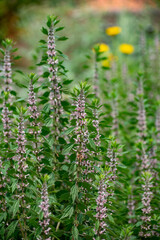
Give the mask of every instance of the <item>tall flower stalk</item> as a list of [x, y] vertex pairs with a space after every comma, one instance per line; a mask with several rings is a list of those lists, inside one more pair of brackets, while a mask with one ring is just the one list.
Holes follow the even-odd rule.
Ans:
[[48, 49], [47, 53], [48, 57], [48, 64], [50, 87], [50, 94], [49, 96], [51, 108], [51, 117], [53, 118], [52, 133], [54, 137], [54, 141], [57, 142], [58, 140], [58, 136], [60, 132], [60, 117], [62, 112], [61, 99], [60, 86], [58, 82], [58, 60], [56, 50], [55, 39], [54, 20], [51, 20], [49, 25], [48, 38]]
[[106, 205], [108, 198], [109, 193], [108, 192], [107, 188], [109, 187], [107, 177], [105, 176], [104, 175], [100, 181], [98, 189], [98, 196], [96, 200], [97, 207], [96, 208], [96, 213], [95, 217], [97, 221], [98, 219], [98, 225], [97, 230], [95, 227], [95, 235], [101, 239], [101, 237], [106, 231], [107, 224], [106, 223], [107, 213], [107, 209]]
[[30, 126], [29, 133], [32, 134], [33, 138], [33, 142], [34, 148], [33, 152], [36, 157], [37, 161], [37, 169], [39, 173], [41, 169], [40, 163], [41, 161], [40, 150], [40, 141], [39, 137], [41, 132], [40, 126], [39, 115], [40, 115], [38, 111], [37, 105], [36, 98], [33, 85], [33, 81], [34, 75], [32, 74], [30, 75], [31, 79], [31, 80], [29, 88], [29, 94], [28, 99], [30, 115]]
[[50, 232], [51, 229], [49, 225], [50, 225], [50, 214], [51, 214], [49, 210], [50, 205], [49, 204], [49, 200], [48, 193], [47, 184], [48, 183], [44, 182], [42, 187], [41, 198], [41, 202], [39, 206], [43, 214], [43, 216], [41, 220], [40, 219], [39, 223], [42, 229], [41, 236], [37, 238], [39, 239], [37, 240], [51, 240], [51, 237], [49, 236]]
[[143, 204], [141, 220], [143, 221], [143, 224], [141, 226], [141, 231], [139, 232], [139, 236], [146, 238], [148, 238], [152, 236], [151, 225], [151, 211], [152, 213], [151, 201], [153, 197], [152, 188], [153, 187], [152, 180], [152, 175], [151, 173], [146, 171], [142, 173], [142, 182], [143, 180], [142, 187], [143, 191], [142, 198], [142, 204]]
[[16, 196], [19, 201], [20, 212], [19, 221], [21, 232], [23, 239], [27, 239], [27, 231], [26, 222], [28, 217], [27, 216], [27, 212], [26, 210], [30, 208], [30, 205], [27, 203], [26, 198], [26, 194], [27, 188], [29, 184], [27, 179], [28, 177], [28, 172], [27, 174], [28, 168], [28, 166], [26, 162], [26, 150], [25, 146], [26, 142], [25, 136], [24, 125], [24, 121], [22, 116], [20, 116], [18, 128], [18, 134], [16, 142], [17, 142], [18, 147], [16, 152], [17, 154], [17, 162], [18, 166], [16, 176], [18, 181], [17, 184], [17, 189]]

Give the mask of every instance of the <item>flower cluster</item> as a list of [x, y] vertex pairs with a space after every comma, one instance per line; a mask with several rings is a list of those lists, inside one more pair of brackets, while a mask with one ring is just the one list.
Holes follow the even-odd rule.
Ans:
[[[42, 188], [41, 197], [42, 200], [40, 205], [39, 206], [41, 210], [43, 213], [43, 220], [39, 221], [40, 226], [42, 227], [42, 235], [44, 235], [44, 238], [43, 239], [47, 240], [51, 240], [51, 237], [48, 237], [49, 233], [51, 228], [49, 227], [50, 221], [50, 215], [51, 213], [49, 211], [49, 199], [48, 194], [47, 185], [48, 184], [44, 183]], [[39, 239], [38, 237], [38, 240], [42, 240], [41, 236]]]
[[99, 122], [97, 110], [95, 108], [93, 111], [93, 115], [95, 119], [92, 121], [93, 125], [96, 129], [97, 134], [95, 138], [94, 139], [95, 144], [96, 146], [100, 146], [101, 141], [100, 140], [101, 135], [100, 134]]
[[139, 85], [137, 91], [137, 95], [139, 96], [138, 111], [138, 125], [139, 137], [142, 141], [144, 138], [145, 136], [146, 138], [146, 128], [147, 130], [146, 121], [146, 113], [144, 105], [143, 94], [143, 86], [141, 81], [140, 80]]
[[52, 115], [52, 116], [54, 120], [53, 126], [54, 124], [54, 130], [53, 134], [54, 134], [56, 139], [57, 139], [59, 131], [59, 122], [60, 114], [62, 113], [61, 98], [60, 87], [58, 83], [58, 78], [57, 74], [58, 70], [58, 60], [56, 56], [55, 43], [55, 39], [53, 26], [51, 26], [49, 30], [48, 37], [48, 52], [47, 50], [48, 58], [49, 71], [50, 75], [49, 80], [51, 84], [50, 91], [50, 97], [49, 95], [50, 100]]
[[12, 138], [11, 123], [11, 113], [12, 113], [6, 105], [6, 103], [5, 101], [2, 111], [2, 115], [3, 129], [4, 141], [7, 143], [9, 143], [11, 136]]
[[4, 78], [5, 82], [5, 90], [6, 92], [11, 90], [12, 77], [11, 64], [10, 55], [10, 51], [7, 49], [6, 48], [4, 59], [4, 67], [3, 65], [4, 74], [5, 80]]
[[107, 216], [107, 209], [105, 205], [106, 205], [108, 196], [107, 188], [108, 186], [106, 178], [105, 177], [100, 180], [100, 181], [98, 189], [98, 196], [96, 200], [97, 205], [96, 209], [96, 213], [97, 212], [95, 216], [96, 218], [99, 222], [99, 226], [97, 230], [95, 230], [95, 234], [98, 236], [101, 236], [106, 230], [107, 225], [105, 221], [105, 220]]
[[[29, 90], [29, 97], [28, 101], [29, 105], [29, 110], [31, 114], [30, 117], [30, 126], [29, 133], [32, 134], [33, 134], [35, 140], [34, 144], [34, 148], [33, 152], [35, 155], [37, 159], [38, 163], [39, 164], [41, 160], [40, 152], [39, 147], [39, 136], [41, 132], [39, 119], [38, 119], [40, 114], [39, 113], [37, 107], [36, 98], [32, 81], [31, 79]], [[41, 167], [39, 165], [38, 167], [38, 171], [40, 171]]]
[[77, 137], [75, 138], [75, 142], [77, 145], [77, 150], [76, 148], [77, 154], [77, 160], [76, 164], [80, 166], [83, 166], [84, 168], [82, 171], [85, 177], [85, 181], [86, 180], [87, 174], [93, 171], [91, 164], [88, 158], [88, 150], [86, 146], [86, 145], [88, 142], [88, 131], [86, 128], [86, 121], [85, 116], [86, 118], [85, 107], [85, 99], [84, 90], [82, 89], [78, 97], [78, 99], [76, 103], [76, 110], [75, 108], [74, 116], [76, 120], [76, 124], [75, 133]]
[[116, 99], [113, 100], [112, 109], [112, 116], [113, 120], [112, 127], [113, 133], [115, 137], [118, 137], [118, 127], [119, 129], [118, 122], [118, 104]]
[[143, 221], [143, 224], [141, 226], [141, 231], [139, 232], [139, 236], [146, 238], [151, 237], [151, 223], [150, 225], [151, 218], [151, 214], [152, 210], [151, 205], [151, 201], [153, 197], [153, 194], [151, 190], [153, 186], [152, 181], [152, 176], [150, 172], [145, 172], [142, 177], [143, 184], [142, 185], [143, 192], [142, 197], [142, 204], [143, 204], [141, 220]]
[[28, 168], [28, 166], [26, 162], [26, 153], [25, 144], [26, 142], [24, 129], [24, 125], [22, 116], [21, 115], [18, 127], [18, 134], [16, 142], [17, 142], [18, 147], [16, 153], [17, 151], [17, 157], [18, 167], [16, 176], [18, 179], [18, 185], [17, 187], [19, 191], [19, 193], [17, 196], [18, 198], [22, 200], [22, 205], [24, 206], [26, 205], [25, 194], [24, 195], [25, 190], [29, 184], [27, 181], [28, 174], [26, 173]]
[[135, 224], [136, 222], [136, 220], [133, 216], [135, 212], [135, 202], [134, 198], [132, 194], [131, 193], [128, 197], [128, 206], [127, 204], [128, 212], [129, 219], [128, 222], [130, 224]]

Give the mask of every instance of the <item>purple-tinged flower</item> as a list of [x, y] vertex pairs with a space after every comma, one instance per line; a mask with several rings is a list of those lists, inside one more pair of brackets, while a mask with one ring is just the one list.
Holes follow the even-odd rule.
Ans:
[[[41, 159], [39, 147], [39, 135], [41, 132], [39, 119], [38, 119], [40, 114], [39, 113], [37, 107], [37, 105], [36, 98], [32, 81], [31, 81], [29, 89], [29, 97], [28, 101], [29, 105], [30, 117], [31, 121], [30, 122], [30, 126], [29, 133], [32, 134], [33, 134], [35, 141], [33, 144], [34, 144], [34, 149], [33, 153], [34, 153], [38, 162], [38, 164], [40, 163]], [[38, 167], [38, 171], [40, 171], [42, 166], [43, 165], [39, 165]]]
[[135, 215], [135, 202], [134, 198], [132, 194], [131, 193], [128, 197], [128, 202], [127, 206], [128, 210], [128, 214], [129, 218], [128, 223], [131, 224], [135, 224], [136, 223], [136, 219], [132, 217]]
[[50, 96], [49, 96], [51, 107], [52, 115], [53, 121], [54, 119], [53, 126], [53, 133], [55, 136], [56, 141], [58, 139], [59, 129], [59, 119], [62, 112], [61, 99], [60, 86], [58, 82], [58, 75], [57, 77], [58, 69], [58, 60], [56, 55], [55, 44], [55, 39], [53, 26], [51, 26], [49, 30], [48, 37], [48, 52], [47, 50], [48, 58], [49, 71], [50, 75], [49, 77], [50, 85]]
[[[47, 185], [48, 184], [44, 183], [42, 188], [41, 197], [41, 202], [39, 206], [43, 214], [43, 219], [39, 221], [39, 223], [42, 228], [42, 233], [41, 233], [44, 237], [43, 239], [47, 240], [51, 240], [51, 237], [49, 236], [51, 228], [49, 227], [50, 223], [50, 214], [51, 214], [49, 210], [50, 205], [49, 204], [49, 199], [48, 194]], [[39, 236], [38, 240], [42, 240], [41, 236], [40, 238]]]
[[36, 99], [35, 95], [32, 81], [31, 81], [29, 89], [29, 97], [28, 101], [29, 105], [29, 109], [31, 113], [30, 118], [33, 119], [34, 123], [32, 121], [32, 125], [34, 126], [38, 124], [36, 122], [39, 116], [39, 112], [38, 112], [36, 103]]
[[143, 183], [142, 184], [142, 188], [143, 192], [142, 197], [142, 204], [143, 204], [141, 220], [143, 221], [143, 224], [141, 226], [141, 231], [139, 232], [139, 236], [146, 238], [151, 236], [152, 235], [151, 228], [151, 222], [150, 224], [151, 218], [151, 211], [152, 213], [151, 201], [153, 197], [152, 188], [153, 187], [152, 180], [152, 175], [151, 173], [146, 171], [146, 172], [143, 173], [142, 178]]
[[4, 57], [4, 64], [3, 68], [4, 74], [5, 87], [5, 91], [7, 92], [11, 90], [12, 76], [11, 64], [10, 55], [10, 51], [7, 49], [6, 49]]
[[11, 113], [12, 113], [8, 108], [6, 105], [6, 102], [4, 102], [4, 105], [2, 111], [2, 116], [3, 128], [4, 142], [9, 143], [11, 136], [12, 138], [11, 123]]
[[[109, 169], [106, 174], [107, 174], [109, 182], [113, 184], [115, 184], [115, 181], [117, 177], [117, 168], [118, 162], [117, 153], [112, 149], [110, 145], [109, 146], [107, 152], [107, 156], [109, 159], [109, 164], [107, 161], [106, 165], [109, 166]], [[114, 195], [114, 188], [112, 187], [108, 187], [108, 197], [113, 197]], [[109, 204], [111, 207], [112, 203], [112, 201], [110, 198], [109, 200]]]
[[145, 170], [143, 171], [147, 170], [145, 171], [151, 170], [151, 162], [149, 157], [146, 153], [144, 149], [142, 149], [142, 157], [141, 166], [141, 170]]
[[108, 164], [107, 162], [107, 164], [110, 168], [108, 172], [109, 174], [110, 172], [109, 179], [110, 181], [115, 182], [116, 178], [117, 178], [117, 174], [115, 173], [117, 173], [117, 169], [118, 161], [116, 152], [114, 152], [112, 148], [109, 146], [107, 152], [107, 156], [109, 159], [110, 160]]
[[106, 232], [106, 229], [107, 225], [105, 219], [106, 221], [107, 215], [107, 210], [106, 205], [109, 194], [107, 189], [109, 185], [106, 179], [106, 177], [103, 177], [100, 181], [98, 189], [98, 196], [96, 200], [97, 205], [96, 210], [96, 214], [95, 216], [96, 218], [99, 222], [99, 228], [97, 229], [95, 229], [95, 234], [98, 236], [100, 236]]
[[138, 122], [138, 129], [139, 137], [140, 139], [138, 140], [144, 140], [144, 139], [146, 136], [147, 125], [146, 124], [146, 113], [144, 105], [143, 92], [143, 85], [141, 80], [139, 83], [139, 85], [137, 91], [137, 95], [139, 96], [138, 109], [138, 118], [137, 116]]
[[76, 164], [83, 167], [82, 174], [84, 174], [84, 177], [86, 181], [90, 181], [90, 179], [87, 179], [88, 172], [89, 173], [90, 173], [94, 171], [91, 166], [91, 163], [89, 159], [88, 161], [88, 154], [89, 150], [87, 149], [88, 137], [88, 131], [86, 127], [86, 121], [85, 102], [85, 97], [84, 92], [82, 89], [81, 91], [76, 102], [75, 101], [76, 108], [74, 113], [73, 114], [73, 115], [76, 120], [76, 124], [75, 133], [76, 135], [75, 142], [77, 145], [76, 149], [75, 150], [77, 153], [77, 157]]
[[17, 142], [18, 147], [16, 153], [17, 151], [17, 157], [18, 167], [16, 176], [18, 179], [18, 184], [17, 188], [18, 188], [17, 196], [21, 201], [21, 206], [23, 209], [24, 205], [26, 207], [28, 207], [25, 198], [25, 192], [29, 184], [27, 180], [28, 174], [27, 175], [28, 166], [26, 162], [26, 152], [25, 145], [26, 141], [25, 136], [23, 119], [21, 115], [20, 118], [18, 128], [18, 134], [16, 142]]
[[98, 114], [96, 109], [93, 110], [93, 115], [95, 119], [92, 121], [93, 125], [96, 129], [97, 134], [95, 138], [94, 139], [95, 144], [96, 146], [100, 146], [101, 142], [100, 139], [101, 135], [100, 134], [99, 123]]
[[113, 118], [112, 123], [112, 127], [113, 135], [116, 137], [118, 137], [118, 131], [119, 127], [118, 120], [118, 104], [116, 99], [113, 99], [112, 108], [112, 115], [111, 113], [112, 117], [112, 120]]

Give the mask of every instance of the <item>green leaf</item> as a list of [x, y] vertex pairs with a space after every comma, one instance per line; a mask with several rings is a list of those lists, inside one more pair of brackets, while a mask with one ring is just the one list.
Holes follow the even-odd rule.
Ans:
[[2, 220], [6, 220], [7, 214], [8, 213], [4, 212], [0, 214], [0, 223]]
[[115, 223], [113, 217], [110, 215], [108, 215], [109, 220], [110, 222]]
[[1, 48], [0, 47], [0, 51], [4, 56], [5, 53], [3, 49]]
[[73, 214], [74, 210], [73, 206], [67, 206], [64, 211], [63, 215], [62, 215], [61, 219], [68, 217], [70, 218]]
[[8, 235], [7, 233], [7, 238], [9, 238], [15, 231], [16, 227], [18, 223], [18, 221], [14, 221], [7, 227]]
[[63, 36], [64, 37], [60, 37], [59, 36], [58, 41], [64, 41], [68, 39], [67, 37]]
[[94, 139], [89, 138], [89, 143], [91, 147], [95, 150], [96, 150], [96, 146], [93, 140]]
[[44, 44], [48, 43], [44, 40], [40, 40], [39, 42], [43, 44]]
[[74, 238], [74, 240], [78, 240], [79, 232], [77, 227], [75, 226], [73, 226], [72, 230], [72, 234]]
[[71, 131], [72, 133], [75, 128], [73, 127], [71, 127], [61, 133], [61, 135], [67, 135], [71, 133]]
[[17, 60], [18, 60], [22, 58], [21, 56], [17, 56], [12, 59]]
[[60, 27], [55, 29], [56, 32], [60, 31], [64, 29], [64, 27]]
[[75, 200], [78, 196], [78, 191], [79, 193], [78, 186], [76, 184], [72, 186], [70, 194], [71, 194], [73, 202], [75, 202]]
[[43, 34], [48, 35], [48, 30], [45, 28], [43, 26], [41, 30]]
[[62, 151], [62, 155], [63, 153], [64, 155], [69, 153], [73, 147], [75, 145], [73, 144], [67, 144]]
[[52, 21], [50, 16], [48, 16], [47, 25], [50, 29], [52, 22]]
[[72, 80], [65, 80], [63, 83], [63, 85], [68, 85], [74, 81]]
[[13, 205], [12, 207], [13, 211], [13, 218], [14, 218], [19, 209], [19, 200], [17, 200]]

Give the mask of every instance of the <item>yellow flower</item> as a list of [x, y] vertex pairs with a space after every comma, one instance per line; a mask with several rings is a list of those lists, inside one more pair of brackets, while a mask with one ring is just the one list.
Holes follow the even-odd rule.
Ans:
[[[101, 43], [96, 44], [95, 48], [96, 47], [99, 47], [99, 52], [101, 52], [101, 53], [109, 51], [109, 46], [107, 44], [103, 43], [100, 44]], [[94, 48], [93, 51], [95, 51]]]
[[115, 61], [118, 60], [118, 57], [113, 55], [114, 54], [109, 54], [107, 58], [108, 59], [103, 60], [102, 62], [102, 66], [105, 67], [111, 67], [111, 63], [115, 60]]
[[134, 48], [133, 45], [129, 44], [124, 44], [126, 43], [122, 44], [119, 46], [120, 53], [121, 52], [128, 55], [133, 53], [134, 52]]
[[99, 44], [99, 52], [105, 52], [109, 51], [109, 46], [103, 43], [101, 44]]
[[121, 32], [121, 28], [117, 26], [112, 26], [114, 27], [110, 27], [106, 29], [106, 34], [110, 36], [114, 36], [119, 34]]

